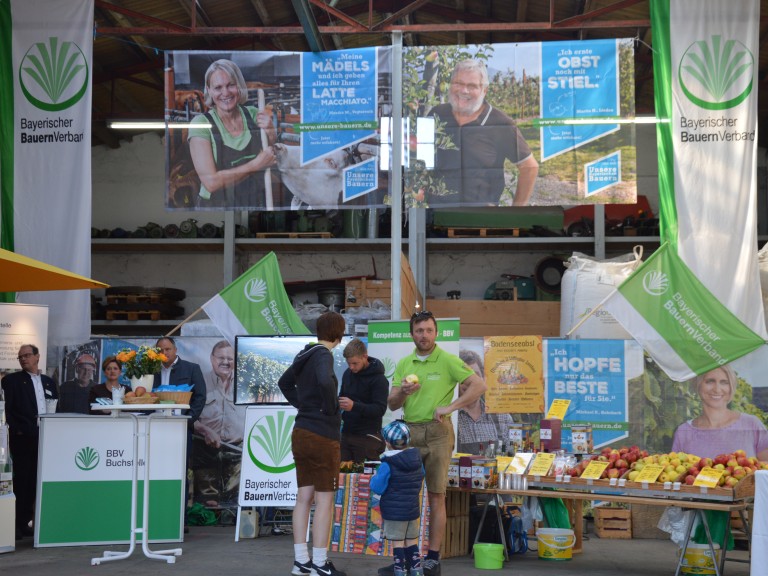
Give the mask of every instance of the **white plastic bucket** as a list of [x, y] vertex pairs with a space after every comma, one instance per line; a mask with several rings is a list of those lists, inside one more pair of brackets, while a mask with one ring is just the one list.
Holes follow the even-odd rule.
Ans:
[[575, 536], [573, 530], [557, 528], [540, 528], [537, 530], [538, 552], [538, 558], [544, 560], [563, 561], [572, 559], [572, 551], [575, 541]]

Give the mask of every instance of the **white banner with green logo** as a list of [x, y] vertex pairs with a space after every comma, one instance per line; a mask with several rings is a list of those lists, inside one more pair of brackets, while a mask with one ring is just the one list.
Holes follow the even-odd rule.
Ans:
[[672, 379], [682, 381], [728, 363], [764, 345], [764, 339], [746, 326], [716, 298], [709, 292], [666, 242], [604, 301], [603, 305], [633, 336]]
[[761, 336], [766, 336], [757, 260], [756, 192], [757, 106], [760, 11], [760, 0], [650, 0], [653, 40], [656, 115], [661, 121], [657, 126], [661, 234], [705, 287], [738, 318]]
[[[91, 179], [91, 87], [94, 1], [90, 0], [0, 0], [0, 247], [90, 277]], [[49, 343], [55, 345], [75, 344], [86, 340], [90, 333], [90, 296], [87, 290], [67, 291], [23, 292], [18, 299], [26, 303], [43, 304], [50, 306]], [[13, 301], [13, 294], [5, 296], [5, 301]]]
[[[57, 546], [91, 544], [126, 543], [130, 540], [131, 522], [131, 483], [133, 471], [133, 419], [125, 417], [120, 418], [58, 414], [41, 418], [41, 428], [36, 520], [39, 539], [35, 546]], [[153, 418], [151, 427], [150, 466], [149, 541], [178, 541], [182, 539], [184, 484], [186, 479], [187, 418]], [[137, 526], [142, 524], [144, 471], [147, 460], [144, 448], [147, 418], [139, 418], [138, 475], [138, 499]]]
[[277, 258], [274, 252], [270, 252], [228, 286], [201, 307], [230, 343], [234, 345], [236, 335], [288, 335], [292, 334], [303, 335], [310, 333], [293, 308], [284, 287]]
[[266, 506], [291, 507], [295, 505], [298, 488], [292, 451], [291, 438], [297, 410], [291, 406], [283, 405], [249, 406], [246, 412], [240, 481], [239, 506], [244, 507]]

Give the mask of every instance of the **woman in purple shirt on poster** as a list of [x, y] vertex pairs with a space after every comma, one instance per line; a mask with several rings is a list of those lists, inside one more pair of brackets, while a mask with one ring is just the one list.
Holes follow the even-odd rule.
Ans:
[[712, 370], [696, 378], [695, 385], [702, 402], [702, 412], [699, 416], [680, 425], [675, 432], [671, 451], [682, 451], [700, 456], [713, 458], [720, 454], [729, 454], [737, 450], [744, 450], [748, 457], [755, 456], [762, 461], [768, 461], [768, 431], [757, 417], [729, 409], [728, 405], [732, 400], [736, 390], [737, 380], [736, 374], [730, 366], [726, 365]]

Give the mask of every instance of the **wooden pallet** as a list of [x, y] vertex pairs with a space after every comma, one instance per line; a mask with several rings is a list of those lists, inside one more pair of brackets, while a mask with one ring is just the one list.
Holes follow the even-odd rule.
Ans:
[[329, 232], [307, 232], [303, 233], [295, 232], [279, 232], [265, 233], [261, 232], [256, 234], [257, 238], [331, 238], [334, 236]]
[[449, 238], [466, 238], [477, 237], [481, 238], [494, 237], [519, 237], [520, 228], [448, 228], [447, 230]]
[[106, 320], [127, 320], [131, 321], [146, 320], [156, 321], [159, 320], [164, 319], [162, 314], [158, 311], [117, 311], [114, 310], [106, 312]]
[[121, 294], [117, 295], [106, 295], [107, 304], [143, 303], [175, 304], [175, 301], [161, 294]]

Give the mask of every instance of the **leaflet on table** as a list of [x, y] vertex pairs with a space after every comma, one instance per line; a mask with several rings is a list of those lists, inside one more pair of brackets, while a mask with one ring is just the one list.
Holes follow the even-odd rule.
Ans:
[[511, 457], [507, 457], [503, 459], [507, 461], [507, 465], [503, 469], [501, 466], [503, 458], [498, 458], [500, 471], [504, 471], [508, 473], [521, 474], [525, 474], [534, 457], [534, 453], [518, 453]]
[[580, 477], [580, 478], [585, 479], [591, 479], [596, 480], [600, 478], [605, 470], [608, 466], [610, 462], [595, 461], [591, 461], [588, 465]]
[[636, 482], [646, 482], [651, 483], [655, 482], [659, 475], [663, 472], [664, 466], [659, 464], [646, 464], [643, 468], [639, 473], [635, 479]]
[[569, 399], [563, 399], [559, 398], [553, 400], [551, 404], [548, 412], [545, 419], [551, 419], [555, 418], [560, 420], [564, 420], [569, 407], [571, 402]]
[[713, 488], [718, 486], [719, 481], [725, 470], [720, 470], [709, 467], [704, 467], [699, 473], [693, 483], [693, 486], [700, 486]]
[[555, 453], [546, 453], [542, 452], [537, 454], [530, 467], [527, 475], [538, 476], [547, 476], [551, 468], [555, 458]]

